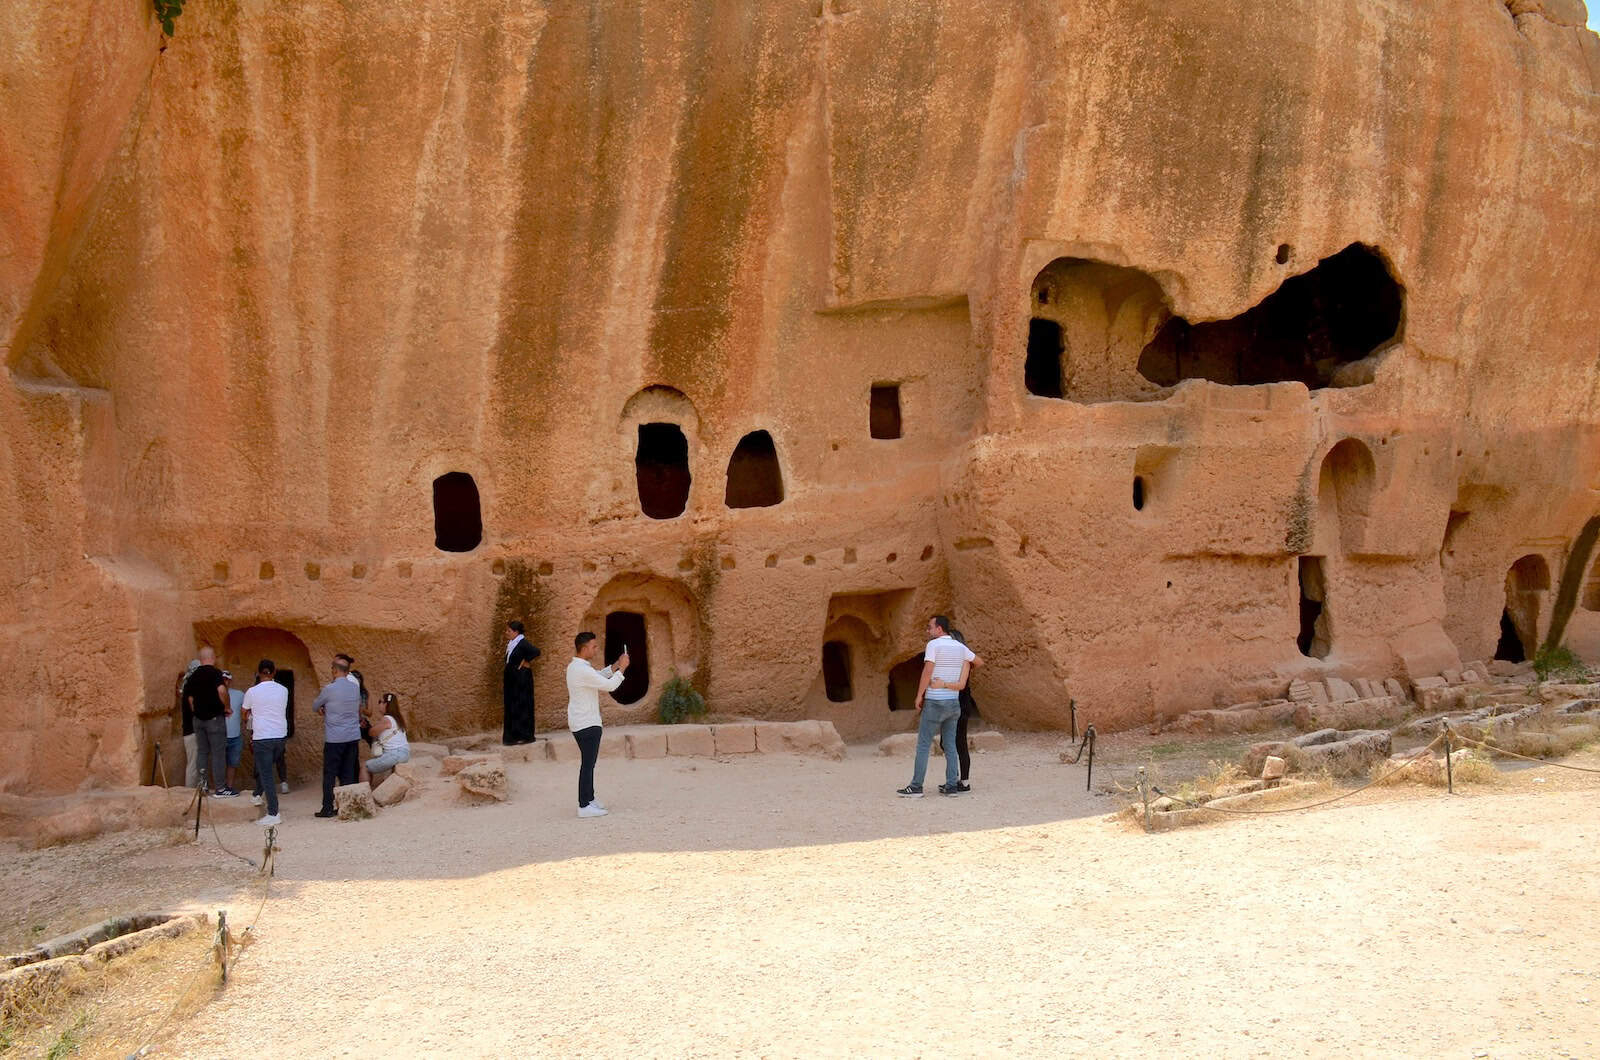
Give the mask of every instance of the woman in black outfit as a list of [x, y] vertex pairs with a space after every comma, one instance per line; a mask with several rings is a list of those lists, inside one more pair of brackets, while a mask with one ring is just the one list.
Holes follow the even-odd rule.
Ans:
[[[957, 749], [960, 771], [958, 790], [962, 792], [971, 791], [968, 782], [970, 774], [970, 753], [968, 739], [968, 725], [971, 718], [978, 715], [978, 709], [969, 688], [969, 680], [971, 669], [982, 665], [982, 657], [976, 657], [971, 663], [964, 666], [958, 686], [960, 710], [957, 728]], [[966, 644], [964, 637], [959, 631], [952, 630], [949, 635], [959, 643]]]

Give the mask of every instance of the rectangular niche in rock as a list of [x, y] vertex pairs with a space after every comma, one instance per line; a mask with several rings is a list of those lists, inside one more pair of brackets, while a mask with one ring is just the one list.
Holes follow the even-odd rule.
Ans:
[[896, 383], [881, 383], [871, 386], [869, 427], [871, 438], [885, 440], [902, 438], [902, 426], [900, 396], [900, 385]]

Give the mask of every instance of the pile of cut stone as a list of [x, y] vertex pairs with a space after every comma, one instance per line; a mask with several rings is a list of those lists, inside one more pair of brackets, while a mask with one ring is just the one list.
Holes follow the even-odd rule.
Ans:
[[[1361, 776], [1386, 759], [1397, 765], [1416, 757], [1417, 751], [1393, 756], [1394, 737], [1433, 738], [1446, 724], [1466, 738], [1493, 741], [1527, 720], [1558, 715], [1600, 726], [1600, 685], [1540, 682], [1531, 664], [1498, 661], [1466, 663], [1462, 668], [1405, 682], [1396, 677], [1297, 679], [1288, 685], [1284, 698], [1243, 702], [1224, 708], [1195, 711], [1179, 717], [1171, 727], [1192, 733], [1236, 734], [1293, 725], [1303, 735], [1252, 745], [1243, 762], [1248, 775], [1260, 776], [1268, 758], [1282, 758], [1289, 771], [1322, 771], [1337, 776]], [[1423, 716], [1406, 720], [1419, 711]]]

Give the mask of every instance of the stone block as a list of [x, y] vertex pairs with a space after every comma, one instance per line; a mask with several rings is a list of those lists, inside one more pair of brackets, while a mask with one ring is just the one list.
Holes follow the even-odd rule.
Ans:
[[667, 733], [663, 730], [651, 729], [626, 733], [624, 739], [628, 757], [638, 759], [657, 759], [667, 756]]
[[472, 802], [505, 802], [509, 794], [508, 780], [503, 761], [484, 761], [467, 766], [455, 776], [466, 800]]
[[373, 801], [380, 807], [386, 807], [397, 804], [404, 800], [412, 788], [412, 782], [397, 772], [380, 784], [378, 788], [372, 792]]
[[805, 721], [789, 722], [767, 722], [755, 724], [758, 751], [765, 753], [822, 753], [837, 758], [843, 757], [844, 746], [831, 722]]
[[445, 757], [441, 762], [440, 774], [448, 776], [458, 774], [466, 767], [488, 761], [491, 756], [486, 754], [453, 754]]
[[1326, 681], [1330, 703], [1337, 703], [1356, 700], [1360, 698], [1355, 689], [1349, 682], [1337, 677], [1328, 677]]
[[1359, 677], [1354, 679], [1352, 683], [1356, 689], [1359, 697], [1365, 699], [1382, 694], [1381, 691], [1374, 692], [1373, 687], [1373, 683], [1369, 678]]
[[969, 733], [968, 741], [969, 749], [975, 752], [998, 752], [1004, 749], [1005, 740], [1001, 731], [987, 730], [981, 732]]
[[908, 755], [914, 753], [917, 740], [917, 733], [897, 733], [884, 738], [878, 743], [877, 754], [881, 756], [893, 756]]
[[1416, 701], [1419, 708], [1429, 714], [1461, 709], [1465, 699], [1465, 691], [1460, 687], [1441, 686], [1418, 687]]
[[1388, 678], [1383, 681], [1383, 694], [1387, 694], [1398, 701], [1405, 701], [1409, 699], [1401, 682], [1395, 678]]
[[378, 809], [369, 784], [361, 782], [355, 784], [336, 787], [333, 793], [338, 820], [359, 820], [374, 817]]
[[548, 760], [559, 763], [581, 763], [581, 752], [574, 738], [568, 733], [557, 733], [548, 742], [547, 754]]
[[441, 759], [451, 753], [449, 748], [442, 744], [408, 741], [413, 758], [426, 755]]
[[675, 725], [667, 728], [667, 751], [670, 756], [688, 756], [711, 757], [715, 755], [715, 741], [710, 727], [705, 725]]
[[753, 724], [719, 724], [712, 726], [715, 749], [718, 755], [755, 753], [757, 749], [755, 729]]
[[1295, 680], [1290, 683], [1287, 692], [1288, 699], [1294, 702], [1308, 702], [1312, 700], [1312, 694], [1309, 683], [1303, 680]]
[[1262, 780], [1273, 780], [1280, 779], [1287, 773], [1287, 764], [1284, 758], [1274, 755], [1269, 755], [1264, 758], [1261, 774]]
[[1503, 660], [1491, 660], [1487, 665], [1488, 671], [1491, 675], [1499, 677], [1508, 677], [1518, 672], [1516, 664]]
[[543, 737], [533, 742], [501, 747], [498, 752], [503, 761], [523, 763], [538, 761], [544, 761], [548, 759], [551, 740]]
[[627, 742], [624, 733], [611, 733], [603, 730], [598, 756], [602, 760], [616, 760], [628, 758]]
[[1452, 669], [1443, 672], [1442, 677], [1446, 684], [1452, 686], [1462, 684], [1462, 678], [1461, 671]]
[[1304, 730], [1333, 728], [1342, 730], [1353, 729], [1369, 729], [1392, 724], [1399, 721], [1407, 711], [1399, 702], [1387, 695], [1341, 703], [1313, 706], [1302, 704], [1295, 709], [1294, 720], [1296, 726]]
[[1392, 751], [1391, 736], [1387, 731], [1340, 733], [1341, 739], [1298, 748], [1294, 753], [1302, 770], [1325, 769], [1336, 776], [1351, 776], [1367, 772], [1374, 763], [1386, 759]]

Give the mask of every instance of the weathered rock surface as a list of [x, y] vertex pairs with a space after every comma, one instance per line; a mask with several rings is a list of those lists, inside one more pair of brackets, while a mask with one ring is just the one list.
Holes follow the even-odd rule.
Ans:
[[373, 801], [380, 807], [386, 807], [398, 804], [405, 799], [412, 789], [412, 781], [401, 775], [395, 774], [383, 781], [372, 793]]
[[369, 784], [365, 782], [359, 782], [355, 784], [334, 787], [334, 803], [338, 818], [343, 821], [367, 819], [376, 816], [378, 809]]
[[509, 785], [504, 764], [497, 759], [472, 764], [462, 769], [455, 777], [466, 801], [481, 802], [505, 802], [509, 797]]
[[[174, 739], [173, 680], [204, 636], [237, 672], [268, 656], [297, 673], [304, 705], [335, 651], [352, 651], [371, 684], [404, 689], [419, 733], [492, 732], [499, 722], [500, 626], [513, 613], [529, 622], [541, 732], [563, 716], [562, 645], [613, 615], [639, 615], [651, 680], [607, 721], [647, 721], [674, 670], [729, 716], [823, 719], [853, 740], [902, 731], [927, 615], [953, 607], [987, 664], [974, 683], [986, 719], [1005, 726], [1065, 728], [1068, 699], [1106, 731], [1280, 688], [1310, 668], [1430, 676], [1494, 654], [1506, 613], [1529, 655], [1545, 640], [1561, 587], [1580, 589], [1564, 638], [1582, 657], [1600, 658], [1593, 561], [1573, 551], [1600, 480], [1594, 277], [1600, 269], [1600, 49], [1575, 0], [1280, 3], [1131, 0], [1061, 10], [940, 0], [819, 3], [588, 5], [579, 17], [548, 1], [314, 0], [296, 4], [190, 4], [165, 52], [147, 0], [13, 4], [0, 26], [0, 516], [1, 792], [43, 796], [146, 780], [153, 741]], [[302, 706], [289, 754], [295, 781], [314, 780], [322, 722]], [[39, 666], [67, 642], [85, 646], [71, 667]], [[677, 430], [643, 455], [641, 426]]]

